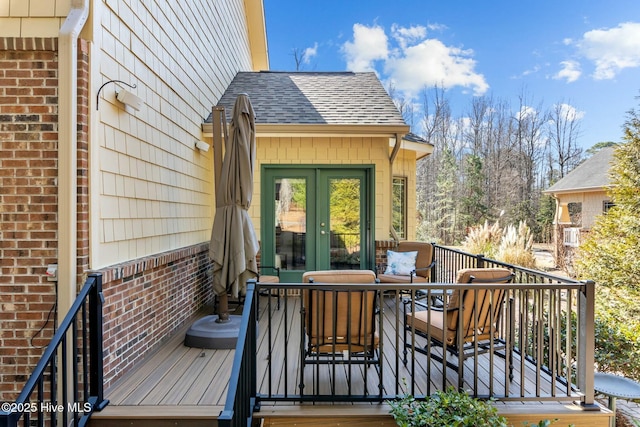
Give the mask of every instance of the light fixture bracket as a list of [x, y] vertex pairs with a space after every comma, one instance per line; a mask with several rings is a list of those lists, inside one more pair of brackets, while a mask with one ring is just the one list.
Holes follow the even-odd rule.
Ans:
[[101, 85], [101, 86], [98, 91], [96, 97], [96, 110], [98, 110], [99, 104], [99, 98], [101, 90], [108, 84], [113, 83], [119, 83], [127, 86], [133, 89], [134, 89], [138, 86], [135, 84], [130, 84], [120, 80], [110, 80]]

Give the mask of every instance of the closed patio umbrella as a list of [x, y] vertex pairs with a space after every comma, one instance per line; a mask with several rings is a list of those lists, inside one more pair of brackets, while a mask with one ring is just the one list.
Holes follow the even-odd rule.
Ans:
[[245, 94], [241, 94], [237, 97], [233, 110], [229, 136], [225, 143], [225, 152], [219, 182], [216, 189], [216, 210], [212, 229], [209, 255], [214, 264], [213, 277], [214, 292], [220, 297], [219, 322], [228, 319], [228, 309], [226, 305], [226, 297], [229, 292], [234, 297], [245, 293], [247, 280], [257, 276], [257, 263], [256, 258], [259, 248], [258, 240], [251, 220], [248, 213], [252, 198], [254, 169], [256, 154], [255, 129], [255, 116], [249, 97]]
[[216, 176], [216, 209], [211, 236], [209, 255], [213, 263], [213, 289], [219, 299], [218, 316], [210, 315], [195, 321], [186, 333], [184, 344], [191, 347], [215, 349], [228, 349], [235, 348], [241, 322], [241, 316], [229, 316], [228, 307], [228, 292], [235, 297], [246, 292], [246, 280], [257, 276], [257, 263], [256, 258], [259, 248], [258, 242], [252, 222], [247, 211], [251, 203], [253, 184], [253, 174], [256, 155], [255, 138], [255, 121], [253, 108], [247, 95], [241, 94], [236, 100], [233, 111], [229, 137], [225, 139], [225, 152], [222, 166], [218, 168], [220, 156], [216, 156], [216, 174], [220, 173], [220, 177]]

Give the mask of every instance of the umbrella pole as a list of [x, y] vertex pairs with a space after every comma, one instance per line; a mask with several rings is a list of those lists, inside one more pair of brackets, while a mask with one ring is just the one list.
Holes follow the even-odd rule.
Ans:
[[218, 295], [218, 318], [215, 323], [224, 323], [229, 322], [228, 298], [228, 296], [226, 292], [221, 293], [223, 294]]
[[[216, 106], [212, 108], [214, 147], [214, 176], [215, 194], [217, 196], [221, 178], [220, 179], [223, 159], [223, 147], [228, 138], [225, 111], [224, 107]], [[223, 293], [218, 296], [218, 318], [215, 323], [225, 323], [229, 321], [228, 298], [227, 293]]]

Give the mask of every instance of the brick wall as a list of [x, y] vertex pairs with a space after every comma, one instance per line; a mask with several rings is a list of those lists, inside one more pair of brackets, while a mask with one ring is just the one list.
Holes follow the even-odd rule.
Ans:
[[120, 378], [131, 368], [170, 337], [173, 331], [192, 318], [195, 313], [204, 306], [212, 304], [213, 300], [211, 263], [208, 257], [208, 242], [189, 247], [132, 261], [100, 270], [103, 275], [103, 292], [105, 297], [104, 314], [104, 361], [105, 387], [109, 387], [116, 380]]
[[0, 401], [12, 399], [20, 390], [52, 335], [55, 298], [55, 283], [46, 281], [45, 274], [47, 264], [56, 262], [57, 254], [57, 57], [55, 39], [0, 39], [0, 214], [2, 220], [0, 226]]

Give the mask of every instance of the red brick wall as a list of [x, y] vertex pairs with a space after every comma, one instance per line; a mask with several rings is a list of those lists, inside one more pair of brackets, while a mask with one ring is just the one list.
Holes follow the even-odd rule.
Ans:
[[375, 257], [376, 267], [386, 265], [387, 261], [387, 250], [394, 250], [397, 246], [397, 242], [393, 240], [383, 240], [375, 242]]
[[52, 334], [55, 293], [54, 283], [46, 281], [45, 274], [48, 263], [56, 263], [57, 251], [57, 54], [56, 39], [0, 39], [0, 294], [0, 401], [13, 399], [20, 390], [42, 353]]
[[114, 381], [121, 377], [131, 368], [170, 337], [174, 330], [189, 320], [200, 308], [213, 302], [211, 266], [208, 256], [208, 243], [197, 245], [137, 260], [100, 270], [103, 274], [103, 291], [105, 299], [104, 312], [104, 359], [105, 387], [109, 387]]

